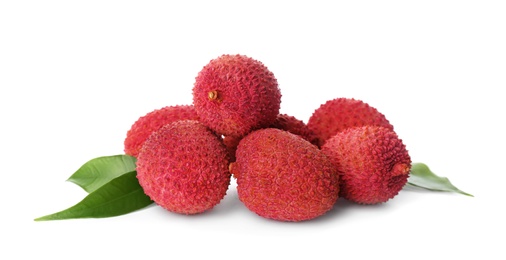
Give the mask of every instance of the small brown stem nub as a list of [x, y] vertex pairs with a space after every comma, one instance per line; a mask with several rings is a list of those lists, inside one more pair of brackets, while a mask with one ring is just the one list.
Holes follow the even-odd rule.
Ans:
[[211, 91], [208, 94], [208, 98], [211, 100], [217, 100], [218, 98], [218, 92], [215, 90]]

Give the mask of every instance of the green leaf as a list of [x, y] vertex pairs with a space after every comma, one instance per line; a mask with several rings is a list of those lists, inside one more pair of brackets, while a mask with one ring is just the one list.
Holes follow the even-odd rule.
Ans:
[[420, 163], [414, 163], [412, 166], [410, 176], [408, 180], [408, 184], [414, 186], [436, 191], [443, 191], [456, 192], [465, 195], [474, 197], [471, 194], [464, 192], [456, 187], [450, 182], [448, 178], [444, 177], [440, 177], [434, 174], [429, 168], [426, 164]]
[[87, 162], [78, 169], [67, 181], [73, 182], [81, 187], [89, 193], [94, 191], [111, 180], [123, 174], [136, 170], [136, 158], [126, 155], [115, 155], [111, 156], [98, 157]]
[[132, 171], [113, 179], [109, 182], [89, 194], [81, 201], [75, 205], [65, 210], [52, 214], [41, 217], [35, 219], [35, 221], [56, 220], [82, 218], [102, 218], [123, 215], [145, 207], [153, 203], [149, 197], [145, 194], [136, 177], [136, 171]]

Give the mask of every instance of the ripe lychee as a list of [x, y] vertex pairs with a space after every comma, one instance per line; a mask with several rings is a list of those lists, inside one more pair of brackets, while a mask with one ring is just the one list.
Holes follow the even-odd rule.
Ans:
[[220, 135], [243, 136], [255, 129], [266, 127], [274, 121], [280, 110], [281, 95], [277, 81], [272, 72], [262, 63], [252, 58], [242, 55], [224, 55], [212, 60], [198, 73], [193, 89], [193, 103], [201, 122], [206, 125]]
[[154, 110], [139, 118], [131, 127], [128, 131], [124, 143], [124, 150], [125, 154], [135, 157], [137, 156], [145, 140], [155, 131], [169, 123], [180, 120], [198, 120], [198, 117], [192, 105], [178, 105], [174, 106], [169, 106]]
[[226, 148], [219, 137], [198, 121], [190, 120], [181, 120], [166, 125], [155, 132], [146, 140], [138, 156], [137, 165], [137, 177], [141, 186], [146, 194], [157, 204], [170, 211], [183, 214], [197, 214], [210, 209], [217, 205], [225, 195], [230, 183], [229, 160]]
[[255, 130], [243, 138], [238, 145], [236, 155], [236, 162], [231, 164], [231, 171], [237, 179], [237, 189], [239, 198], [248, 209], [263, 217], [283, 221], [300, 221], [312, 219], [322, 215], [331, 209], [338, 198], [339, 187], [337, 170], [326, 155], [314, 145], [305, 140], [301, 137], [282, 130], [271, 128]]
[[330, 138], [339, 132], [347, 128], [368, 125], [373, 125], [382, 126], [393, 130], [393, 127], [383, 114], [373, 107], [363, 101], [351, 98], [337, 98], [328, 101], [315, 110], [309, 119], [307, 125], [310, 130], [318, 137], [320, 147]]
[[354, 127], [343, 130], [331, 138], [323, 145], [322, 150], [333, 162], [336, 166], [340, 177], [340, 196], [351, 201], [362, 204], [373, 204], [385, 202], [397, 195], [407, 181], [411, 166], [411, 158], [405, 146], [402, 141], [394, 131], [388, 128], [377, 126], [363, 126], [361, 127]]

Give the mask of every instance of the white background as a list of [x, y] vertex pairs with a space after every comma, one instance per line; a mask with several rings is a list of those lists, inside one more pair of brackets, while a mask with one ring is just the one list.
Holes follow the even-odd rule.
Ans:
[[[504, 87], [506, 83], [506, 9], [504, 1], [424, 1], [252, 1], [248, 3], [213, 1], [187, 1], [183, 5], [165, 1], [1, 1], [0, 6], [0, 140], [2, 184], [0, 190], [1, 259], [29, 259], [31, 255], [43, 259], [177, 259], [193, 257], [204, 259], [363, 259], [504, 259], [505, 214], [504, 209], [505, 167]], [[208, 61], [221, 54], [245, 54], [263, 62], [277, 77], [282, 94], [281, 111], [305, 121], [320, 104], [337, 97], [351, 97], [363, 100], [385, 114], [407, 146], [414, 162], [425, 162], [438, 175], [447, 177], [458, 187], [476, 197], [406, 188], [386, 205], [360, 206], [340, 200], [328, 214], [311, 222], [287, 223], [264, 219], [247, 210], [238, 199], [234, 182], [223, 201], [210, 212], [194, 216], [177, 215], [155, 206], [115, 218], [33, 222], [34, 218], [68, 208], [84, 198], [86, 192], [65, 180], [86, 161], [96, 157], [122, 153], [125, 133], [137, 117], [167, 105], [192, 104], [191, 90], [196, 75]]]

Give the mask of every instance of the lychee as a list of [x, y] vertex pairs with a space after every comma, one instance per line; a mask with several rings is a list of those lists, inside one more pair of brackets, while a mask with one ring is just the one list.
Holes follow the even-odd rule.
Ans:
[[248, 209], [265, 218], [283, 221], [300, 221], [312, 219], [321, 216], [332, 208], [338, 198], [339, 187], [337, 170], [326, 155], [314, 145], [305, 140], [301, 137], [282, 130], [271, 128], [255, 130], [243, 138], [238, 145], [236, 155], [236, 162], [231, 164], [231, 171], [237, 179], [237, 189], [239, 198]]
[[219, 137], [200, 122], [192, 120], [181, 120], [166, 125], [153, 133], [145, 142], [138, 156], [137, 165], [137, 177], [141, 186], [146, 194], [157, 204], [170, 211], [183, 214], [195, 214], [203, 212], [212, 208], [220, 202], [225, 195], [230, 183], [229, 160], [226, 148]]
[[124, 150], [125, 154], [135, 157], [137, 156], [145, 140], [155, 131], [167, 124], [175, 121], [187, 119], [190, 120], [197, 120], [198, 117], [192, 105], [178, 105], [174, 106], [168, 106], [152, 111], [141, 117], [134, 123], [128, 131], [124, 143]]
[[337, 98], [328, 101], [315, 110], [309, 119], [307, 125], [310, 130], [318, 137], [320, 148], [326, 141], [337, 133], [347, 128], [368, 125], [382, 126], [393, 130], [393, 127], [383, 114], [373, 107], [361, 100], [350, 98]]
[[411, 158], [405, 146], [402, 141], [394, 131], [388, 128], [377, 126], [363, 126], [357, 127], [347, 128], [326, 141], [321, 150], [333, 161], [337, 168], [340, 178], [340, 196], [351, 201], [362, 204], [373, 204], [385, 202], [397, 195], [407, 181], [411, 166]]
[[243, 136], [255, 129], [266, 127], [273, 123], [279, 112], [281, 99], [281, 95], [277, 80], [272, 72], [261, 62], [243, 55], [230, 55], [226, 54], [212, 60], [197, 74], [193, 89], [193, 103], [201, 122], [206, 125], [220, 135]]

